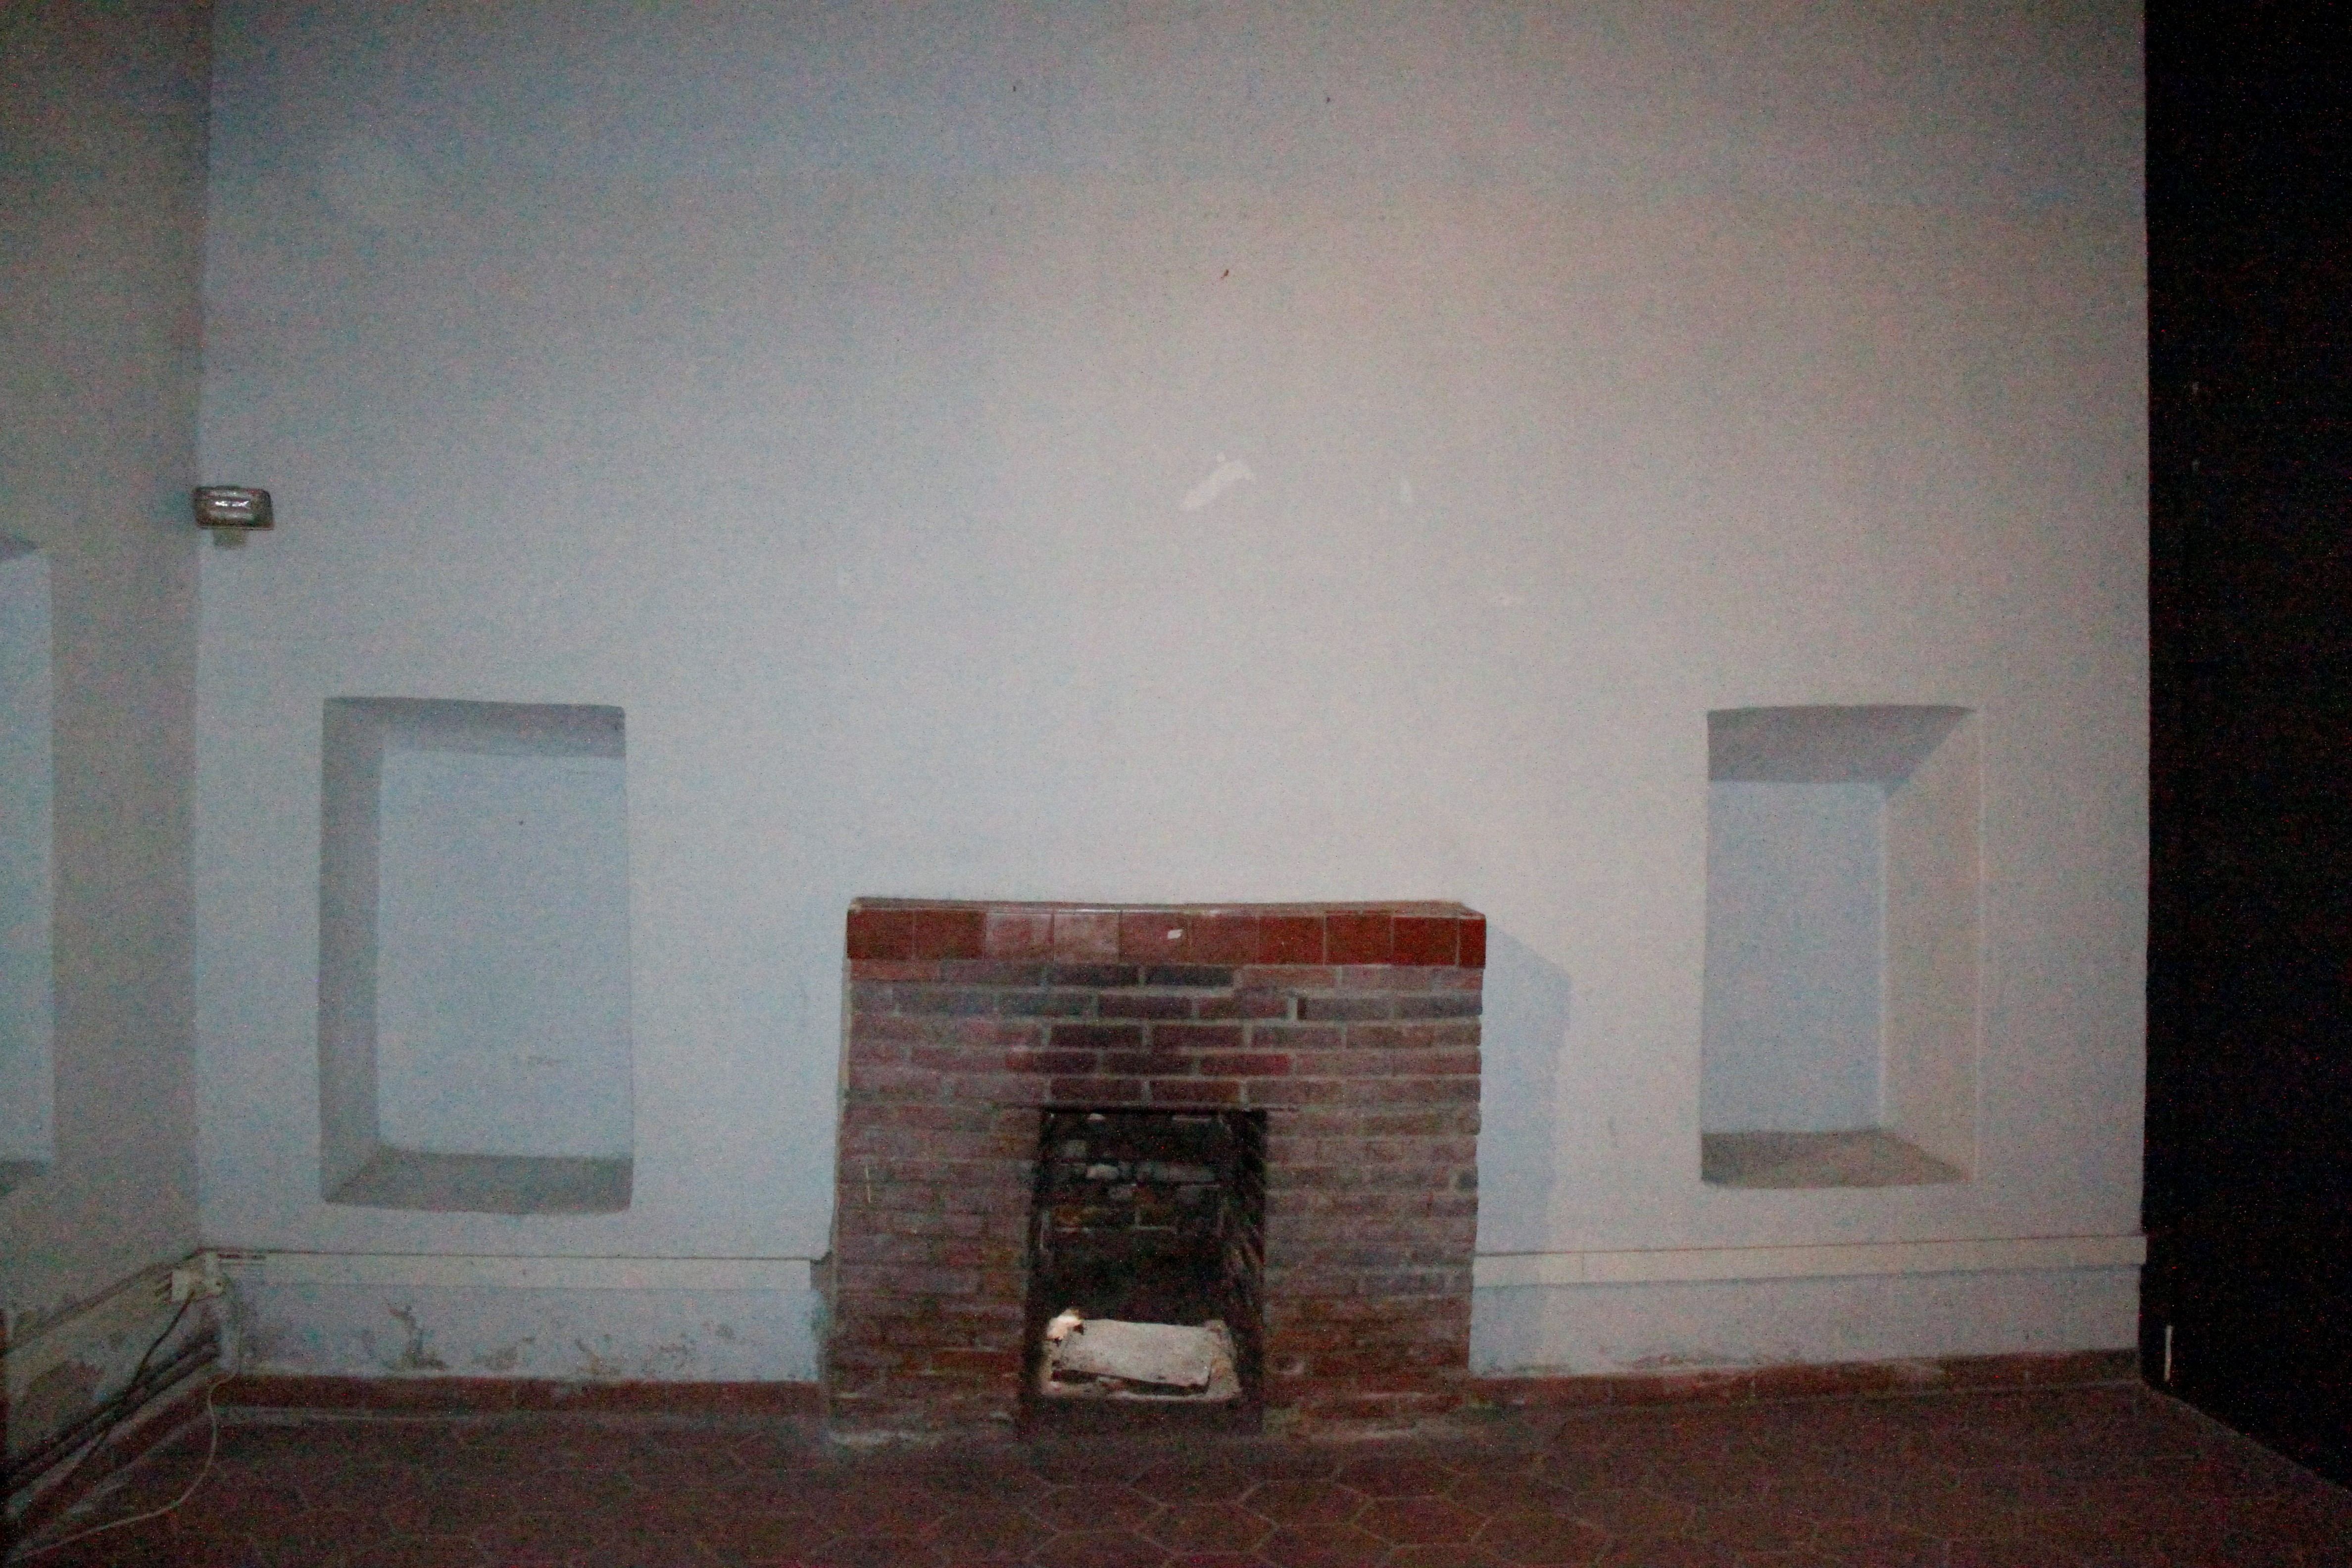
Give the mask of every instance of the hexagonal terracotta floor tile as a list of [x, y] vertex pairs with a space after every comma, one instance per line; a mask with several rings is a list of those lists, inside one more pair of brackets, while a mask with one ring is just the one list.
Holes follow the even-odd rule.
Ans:
[[1488, 1521], [1475, 1537], [1475, 1544], [1498, 1560], [1529, 1568], [1555, 1564], [1582, 1564], [1593, 1562], [1610, 1541], [1606, 1533], [1590, 1523], [1551, 1513], [1502, 1514]]
[[[1719, 1542], [1697, 1541], [1682, 1537], [1637, 1537], [1614, 1540], [1594, 1562], [1593, 1568], [1747, 1568], [1748, 1561]], [[1771, 1558], [1755, 1559], [1755, 1568], [1769, 1568]], [[2045, 1563], [2041, 1568], [2055, 1568]]]
[[1116, 1485], [1073, 1485], [1056, 1487], [1023, 1501], [1022, 1510], [1055, 1531], [1097, 1531], [1115, 1526], [1130, 1529], [1157, 1516], [1164, 1505], [1129, 1488]]
[[1166, 1548], [1139, 1535], [1125, 1531], [1071, 1531], [1054, 1538], [1031, 1555], [1034, 1568], [1159, 1568], [1171, 1556]]
[[1273, 1531], [1274, 1522], [1237, 1503], [1204, 1502], [1174, 1506], [1140, 1528], [1140, 1532], [1176, 1552], [1246, 1552]]
[[1173, 1460], [1150, 1465], [1129, 1477], [1128, 1484], [1142, 1495], [1169, 1504], [1235, 1500], [1255, 1485], [1256, 1478], [1239, 1466], [1223, 1460], [1190, 1461]]
[[1363, 1568], [1381, 1562], [1390, 1549], [1387, 1542], [1349, 1525], [1307, 1523], [1283, 1526], [1257, 1545], [1257, 1555], [1275, 1568]]
[[1446, 1492], [1459, 1478], [1451, 1467], [1426, 1453], [1369, 1456], [1344, 1464], [1336, 1479], [1342, 1484], [1373, 1498], [1434, 1496]]
[[1011, 1503], [974, 1500], [954, 1509], [943, 1519], [932, 1536], [960, 1565], [968, 1558], [999, 1556], [1025, 1558], [1059, 1532]]
[[1498, 1561], [1474, 1545], [1460, 1543], [1399, 1546], [1391, 1551], [1382, 1568], [1507, 1568]]
[[1276, 1480], [1263, 1482], [1244, 1496], [1245, 1506], [1279, 1524], [1344, 1523], [1355, 1518], [1368, 1504], [1364, 1495], [1350, 1489], [1321, 1480]]
[[[809, 1568], [950, 1568], [956, 1559], [936, 1541], [912, 1536], [876, 1533], [837, 1537], [805, 1554], [800, 1561]], [[630, 1561], [624, 1555], [605, 1559], [616, 1567]]]
[[1354, 1521], [1358, 1528], [1400, 1546], [1468, 1542], [1486, 1521], [1439, 1497], [1412, 1497], [1373, 1500]]
[[1643, 1488], [1616, 1488], [1590, 1489], [1563, 1489], [1549, 1500], [1549, 1510], [1564, 1517], [1577, 1519], [1612, 1535], [1664, 1536], [1689, 1533], [1698, 1512], [1696, 1504]]

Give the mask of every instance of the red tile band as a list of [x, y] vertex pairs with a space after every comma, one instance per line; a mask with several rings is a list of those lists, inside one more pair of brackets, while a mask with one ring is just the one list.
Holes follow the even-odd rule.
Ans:
[[1071, 906], [907, 900], [860, 900], [848, 914], [847, 956], [857, 962], [989, 959], [1109, 960], [1145, 964], [1250, 965], [1333, 964], [1483, 968], [1486, 961], [1485, 918], [1458, 905], [1334, 906]]

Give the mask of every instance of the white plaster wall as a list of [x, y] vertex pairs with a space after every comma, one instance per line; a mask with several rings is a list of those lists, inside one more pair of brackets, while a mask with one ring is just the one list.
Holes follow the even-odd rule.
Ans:
[[[233, 1246], [462, 1253], [800, 1256], [821, 1250], [829, 1210], [842, 909], [857, 893], [1116, 899], [1462, 898], [1494, 919], [1484, 1251], [2129, 1232], [2137, 1210], [2145, 721], [2143, 365], [2137, 14], [2126, 5], [1055, 7], [227, 4], [219, 16], [204, 437], [207, 473], [276, 491], [278, 531], [205, 561], [198, 868], [206, 1233]], [[627, 710], [636, 1172], [627, 1213], [532, 1217], [329, 1209], [315, 1196], [320, 703], [350, 693], [618, 705]], [[1935, 1188], [1758, 1193], [1704, 1189], [1696, 1170], [1709, 709], [1806, 703], [1958, 704], [1979, 713], [1985, 775], [1985, 1022], [1979, 1180]], [[1576, 1359], [1559, 1315], [1510, 1353], [1530, 1366]], [[1780, 1342], [1727, 1325], [1711, 1349]]]
[[1878, 1125], [1881, 1116], [1885, 793], [1878, 784], [1711, 782], [1709, 800], [1700, 1122], [1702, 1131], [1832, 1131]]
[[1473, 1370], [1497, 1373], [1535, 1367], [1575, 1375], [1787, 1364], [1827, 1364], [2068, 1352], [2130, 1345], [2137, 1333], [2138, 1270], [2135, 1268], [1930, 1273], [1754, 1281], [1480, 1289], [1474, 1295]]
[[[198, 293], [204, 214], [206, 7], [171, 0], [10, 5], [0, 27], [0, 535], [36, 547], [48, 565], [54, 789], [50, 800], [54, 1124], [48, 1167], [0, 1197], [0, 1308], [22, 1335], [196, 1245], [192, 828], [198, 537], [187, 508], [197, 472]], [[37, 1435], [27, 1414], [10, 1436], [27, 1443]], [[0, 921], [39, 917], [12, 906]]]
[[407, 1151], [627, 1158], [631, 1136], [625, 792], [621, 757], [501, 755], [386, 747], [382, 772], [375, 1053], [379, 1131], [386, 1144]]
[[52, 919], [54, 908], [53, 625], [47, 559], [31, 546], [0, 534], [0, 1196], [54, 1156], [54, 1026]]
[[815, 1363], [814, 1327], [822, 1299], [813, 1290], [629, 1289], [237, 1283], [231, 1310], [240, 1365], [249, 1371], [280, 1374], [483, 1376], [589, 1381], [722, 1382], [811, 1380]]

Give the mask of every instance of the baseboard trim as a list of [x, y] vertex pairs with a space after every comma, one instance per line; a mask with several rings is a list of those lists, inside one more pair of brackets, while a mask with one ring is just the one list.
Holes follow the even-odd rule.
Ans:
[[[1504, 1410], [1712, 1403], [2052, 1387], [2137, 1381], [2137, 1352], [2114, 1350], [1747, 1368], [1681, 1370], [1594, 1375], [1475, 1376], [1464, 1386], [1469, 1405]], [[215, 1402], [223, 1410], [329, 1411], [451, 1415], [541, 1412], [785, 1418], [820, 1417], [825, 1409], [820, 1384], [802, 1382], [589, 1383], [539, 1379], [246, 1374], [221, 1384]]]
[[2069, 1270], [2138, 1267], [2147, 1261], [2147, 1237], [2130, 1234], [1657, 1249], [1633, 1249], [1481, 1254], [1474, 1260], [1474, 1284], [1477, 1289], [1753, 1281], [1895, 1275]]
[[1484, 1376], [1472, 1381], [1473, 1402], [1504, 1409], [1527, 1409], [1709, 1403], [1750, 1403], [1787, 1399], [2024, 1389], [2138, 1381], [2137, 1352], [2116, 1350], [1716, 1369], [1666, 1370], [1611, 1374]]
[[469, 1415], [533, 1412], [645, 1414], [709, 1416], [798, 1417], [822, 1415], [824, 1404], [817, 1384], [792, 1382], [581, 1382], [549, 1379], [341, 1376], [254, 1373], [243, 1375], [223, 1387], [216, 1402], [223, 1408]]

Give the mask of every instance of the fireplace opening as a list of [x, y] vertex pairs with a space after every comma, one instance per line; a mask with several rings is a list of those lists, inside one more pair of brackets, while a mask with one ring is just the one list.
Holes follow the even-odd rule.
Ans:
[[1023, 1412], [1024, 1422], [1109, 1426], [1165, 1420], [1255, 1427], [1262, 1406], [1265, 1113], [1262, 1111], [1213, 1112], [1064, 1109], [1045, 1111], [1030, 1221]]

